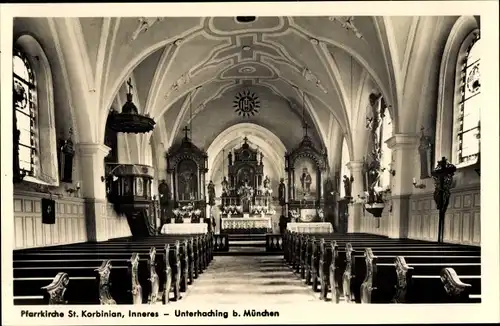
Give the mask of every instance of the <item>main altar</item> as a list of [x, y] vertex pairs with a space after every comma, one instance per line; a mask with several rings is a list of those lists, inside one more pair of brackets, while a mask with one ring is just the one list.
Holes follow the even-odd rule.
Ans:
[[269, 178], [264, 176], [263, 154], [257, 150], [250, 147], [248, 140], [245, 136], [244, 142], [240, 148], [230, 152], [227, 157], [228, 161], [228, 175], [224, 177], [222, 183], [221, 206], [220, 204], [221, 216], [221, 233], [268, 233], [272, 231], [272, 225], [271, 216], [275, 214], [275, 210], [272, 206], [272, 191]]

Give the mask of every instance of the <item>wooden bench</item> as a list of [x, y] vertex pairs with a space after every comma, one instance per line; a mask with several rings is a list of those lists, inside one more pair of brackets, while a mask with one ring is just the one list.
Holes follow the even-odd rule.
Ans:
[[[130, 239], [120, 239], [94, 244], [89, 243], [14, 251], [14, 288], [15, 304], [33, 304], [48, 303], [48, 292], [43, 293], [41, 284], [47, 285], [55, 274], [62, 273], [69, 277], [68, 288], [66, 295], [68, 303], [96, 304], [108, 301], [89, 288], [102, 289], [103, 285], [96, 286], [103, 278], [97, 275], [108, 275], [109, 284], [104, 283], [110, 297], [118, 303], [139, 303], [136, 297], [127, 294], [135, 293], [131, 284], [132, 275], [146, 295], [141, 302], [146, 303], [158, 297], [157, 284], [164, 284], [163, 290], [167, 281], [174, 285], [171, 291], [163, 292], [163, 301], [168, 303], [170, 292], [174, 292], [174, 299], [179, 300], [181, 290], [187, 290], [187, 286], [207, 267], [212, 258], [212, 239], [210, 235], [185, 236], [164, 236], [154, 237], [135, 242]], [[168, 248], [168, 265], [165, 256]], [[87, 294], [72, 295], [83, 291]], [[156, 256], [156, 251], [164, 253]], [[137, 262], [135, 268], [131, 261]], [[118, 288], [127, 289], [120, 292]], [[149, 259], [141, 259], [149, 256]]]
[[[452, 298], [448, 294], [438, 297], [431, 294], [434, 288], [444, 289], [446, 283], [441, 280], [444, 269], [455, 267], [458, 274], [474, 280], [474, 284], [465, 285], [463, 293], [472, 291], [477, 299], [480, 293], [480, 248], [431, 243], [415, 240], [407, 240], [389, 239], [376, 236], [328, 234], [295, 234], [287, 233], [284, 237], [284, 257], [298, 274], [317, 291], [318, 283], [321, 291], [320, 298], [325, 299], [329, 290], [332, 294], [332, 301], [338, 302], [341, 295], [351, 298], [353, 302], [379, 303], [400, 302], [411, 302], [426, 303], [433, 300], [437, 303], [446, 302], [455, 302], [457, 298]], [[446, 272], [457, 277], [448, 277], [450, 285], [460, 288], [460, 277], [450, 272]], [[345, 249], [348, 242], [350, 250]], [[371, 247], [368, 255], [366, 248]], [[475, 302], [469, 299], [464, 302]], [[407, 284], [403, 286], [403, 278]], [[412, 285], [418, 282], [418, 287]], [[429, 291], [422, 291], [423, 287]]]

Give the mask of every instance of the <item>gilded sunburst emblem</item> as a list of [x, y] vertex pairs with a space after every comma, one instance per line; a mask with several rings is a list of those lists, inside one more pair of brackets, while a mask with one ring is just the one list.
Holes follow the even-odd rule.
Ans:
[[235, 111], [239, 116], [248, 117], [251, 115], [253, 116], [259, 112], [260, 106], [260, 101], [258, 97], [255, 93], [248, 91], [250, 90], [246, 90], [238, 93], [235, 97], [236, 98], [233, 103], [233, 107], [235, 108]]

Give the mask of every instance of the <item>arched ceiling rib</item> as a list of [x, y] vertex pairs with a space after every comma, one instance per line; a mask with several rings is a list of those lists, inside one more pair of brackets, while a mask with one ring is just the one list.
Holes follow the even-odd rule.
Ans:
[[[137, 89], [143, 102], [149, 104], [145, 109], [156, 119], [164, 115], [196, 87], [211, 88], [212, 83], [219, 84], [225, 80], [238, 84], [248, 83], [272, 85], [271, 90], [280, 94], [290, 102], [302, 102], [293, 85], [305, 92], [308, 98], [314, 98], [323, 103], [337, 103], [323, 108], [311, 108], [310, 116], [322, 138], [328, 135], [328, 120], [318, 118], [332, 113], [344, 125], [348, 125], [347, 108], [343, 99], [339, 101], [343, 94], [339, 89], [338, 74], [332, 74], [329, 60], [325, 55], [323, 43], [350, 53], [363, 68], [368, 70], [375, 80], [386, 82], [388, 78], [383, 70], [377, 68], [386, 66], [380, 61], [382, 48], [379, 43], [372, 17], [356, 17], [356, 27], [365, 37], [361, 39], [342, 24], [327, 17], [260, 17], [252, 24], [238, 24], [233, 17], [185, 18], [147, 18], [150, 25], [146, 31], [135, 33], [139, 23], [138, 19], [127, 17], [113, 23], [114, 35], [107, 39], [113, 43], [113, 52], [121, 56], [105, 64], [111, 67], [102, 93], [113, 97], [119, 84], [135, 69], [136, 78], [143, 80], [146, 85], [152, 85], [147, 92], [147, 86]], [[105, 99], [102, 106], [105, 115], [111, 99]], [[92, 30], [87, 35], [95, 35], [96, 31]], [[199, 106], [203, 107], [203, 103], [197, 103], [196, 113]], [[317, 110], [327, 110], [319, 114]]]

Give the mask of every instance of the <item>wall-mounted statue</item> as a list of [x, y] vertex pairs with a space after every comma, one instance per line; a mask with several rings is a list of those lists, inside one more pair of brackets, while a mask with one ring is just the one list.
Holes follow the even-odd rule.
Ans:
[[381, 147], [383, 129], [382, 131], [382, 121], [385, 114], [386, 106], [381, 104], [382, 95], [371, 93], [369, 99], [371, 110], [371, 117], [367, 118], [367, 127], [370, 131], [371, 148], [370, 159], [365, 168], [367, 181], [368, 199], [368, 203], [379, 203], [383, 202], [382, 195], [378, 189], [380, 177], [382, 172], [381, 161], [381, 156], [382, 152]]
[[223, 180], [221, 184], [222, 188], [222, 193], [223, 195], [227, 195], [228, 193], [228, 185], [229, 185], [226, 177], [224, 176]]
[[278, 189], [278, 193], [279, 201], [280, 206], [284, 206], [286, 202], [285, 193], [286, 195], [286, 187], [284, 182], [284, 178], [282, 178], [281, 177], [280, 182]]
[[162, 224], [167, 218], [167, 211], [171, 196], [169, 187], [165, 180], [161, 180], [161, 181], [158, 187], [159, 200], [160, 208], [160, 213]]
[[345, 194], [345, 198], [352, 198], [352, 184], [354, 180], [352, 174], [350, 178], [345, 175], [343, 176], [344, 190]]
[[268, 176], [266, 176], [263, 182], [263, 185], [265, 189], [270, 189], [271, 187], [270, 180]]
[[428, 178], [431, 176], [432, 142], [431, 137], [425, 135], [424, 131], [426, 130], [422, 126], [421, 131], [420, 143], [418, 148], [420, 159], [420, 179]]
[[233, 157], [232, 152], [229, 152], [228, 157], [228, 165], [232, 165], [233, 159]]
[[210, 179], [207, 189], [208, 187], [208, 203], [210, 206], [214, 206], [215, 204], [215, 198], [216, 196], [215, 191], [215, 187], [214, 183]]

